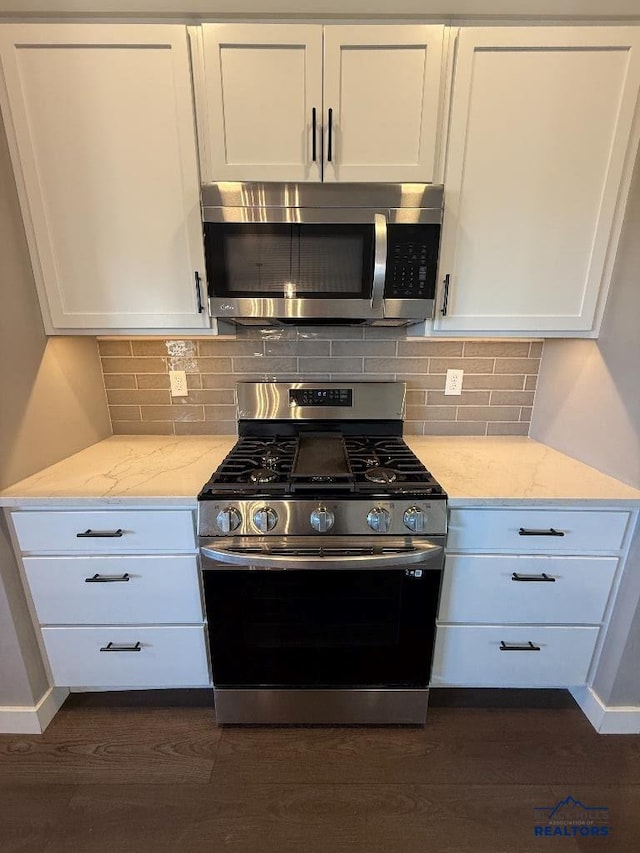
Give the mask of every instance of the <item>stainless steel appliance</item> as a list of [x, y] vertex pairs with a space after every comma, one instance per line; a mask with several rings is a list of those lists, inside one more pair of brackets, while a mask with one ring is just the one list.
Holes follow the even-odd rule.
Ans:
[[363, 323], [375, 325], [408, 325], [433, 317], [443, 201], [443, 186], [423, 184], [343, 184], [219, 183], [203, 185], [202, 197], [210, 311], [214, 317], [245, 324], [290, 323]]
[[402, 440], [405, 383], [344, 383], [240, 383], [238, 387], [239, 440], [199, 495], [199, 538], [217, 716], [221, 723], [424, 723], [447, 526], [447, 495]]

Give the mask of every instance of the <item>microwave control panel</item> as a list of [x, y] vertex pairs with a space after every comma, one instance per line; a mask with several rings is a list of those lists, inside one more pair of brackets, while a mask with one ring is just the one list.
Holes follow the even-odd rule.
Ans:
[[384, 293], [386, 298], [401, 299], [433, 299], [435, 291], [440, 230], [440, 225], [425, 225], [389, 224], [388, 232], [387, 268]]

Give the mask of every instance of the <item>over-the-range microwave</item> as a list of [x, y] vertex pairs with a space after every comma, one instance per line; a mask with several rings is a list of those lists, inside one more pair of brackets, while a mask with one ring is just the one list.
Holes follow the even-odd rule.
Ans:
[[433, 317], [443, 204], [443, 186], [426, 184], [212, 183], [202, 187], [204, 230], [210, 312], [213, 317], [241, 324], [334, 324], [409, 325]]

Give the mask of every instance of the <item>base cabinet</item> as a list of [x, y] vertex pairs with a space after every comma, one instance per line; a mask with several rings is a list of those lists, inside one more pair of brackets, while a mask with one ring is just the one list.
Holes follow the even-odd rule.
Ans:
[[504, 687], [572, 687], [586, 683], [623, 554], [623, 544], [632, 513], [625, 511], [578, 509], [574, 507], [550, 508], [540, 507], [453, 509], [450, 515], [450, 532], [439, 608], [431, 683], [435, 686]]
[[102, 690], [210, 686], [210, 677], [193, 514], [189, 509], [142, 509], [107, 506], [98, 509], [38, 510], [14, 511], [8, 514], [18, 548], [26, 591], [55, 687]]

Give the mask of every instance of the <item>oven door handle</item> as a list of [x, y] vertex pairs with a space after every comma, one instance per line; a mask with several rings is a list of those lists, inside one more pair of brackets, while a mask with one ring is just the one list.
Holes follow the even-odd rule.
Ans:
[[253, 569], [294, 570], [317, 569], [357, 570], [362, 569], [390, 569], [433, 562], [441, 556], [443, 550], [441, 546], [426, 542], [413, 544], [410, 549], [405, 550], [401, 549], [375, 553], [369, 553], [353, 554], [355, 548], [347, 549], [350, 553], [342, 555], [335, 553], [325, 555], [321, 553], [309, 555], [259, 553], [253, 550], [243, 551], [239, 549], [203, 546], [200, 550], [206, 561], [214, 561], [216, 565], [209, 565], [203, 561], [203, 570], [222, 570], [229, 568], [252, 570]]
[[383, 214], [377, 213], [374, 216], [374, 268], [372, 284], [371, 305], [371, 310], [374, 315], [382, 318], [383, 314], [383, 302], [386, 273], [387, 249], [387, 222], [386, 218]]

